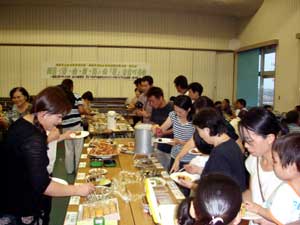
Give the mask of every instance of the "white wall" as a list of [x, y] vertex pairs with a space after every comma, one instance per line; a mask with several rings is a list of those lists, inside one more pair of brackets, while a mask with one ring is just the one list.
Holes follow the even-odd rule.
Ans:
[[[24, 86], [33, 95], [48, 85], [57, 85], [61, 80], [42, 79], [42, 64], [49, 62], [79, 62], [142, 63], [150, 64], [155, 84], [162, 87], [167, 97], [176, 94], [173, 82], [174, 77], [180, 74], [186, 75], [190, 82], [195, 81], [201, 82], [205, 89], [204, 93], [211, 97], [219, 97], [218, 92], [232, 97], [231, 81], [233, 76], [232, 61], [218, 56], [218, 51], [178, 50], [163, 49], [167, 47], [172, 48], [197, 48], [218, 50], [219, 49], [228, 50], [230, 40], [236, 37], [236, 21], [232, 18], [212, 16], [203, 16], [191, 13], [114, 9], [67, 7], [0, 7], [0, 43], [65, 45], [70, 44], [95, 45], [95, 47], [50, 47], [0, 46], [0, 96], [7, 96], [10, 89], [15, 86]], [[93, 91], [97, 97], [128, 97], [133, 96], [134, 85], [129, 80], [104, 80], [98, 81], [75, 80], [75, 91], [82, 94], [87, 89]], [[226, 76], [230, 76], [229, 86], [217, 82], [221, 75], [218, 71], [227, 71]], [[118, 46], [139, 46], [142, 48], [118, 48]], [[233, 59], [233, 53], [224, 53], [227, 57]], [[111, 46], [112, 47], [96, 47], [96, 45]], [[158, 47], [158, 49], [151, 49], [146, 47]]]
[[277, 50], [276, 69], [275, 92], [275, 108], [280, 111], [290, 111], [295, 105], [300, 104], [300, 96], [299, 92], [300, 84], [300, 40], [295, 37], [296, 33], [300, 33], [300, 0], [264, 0], [263, 4], [254, 17], [247, 21], [243, 21], [241, 25], [239, 37], [242, 47], [245, 46], [273, 39], [279, 39], [279, 44]]
[[[42, 88], [51, 85], [56, 85], [60, 83], [61, 79], [46, 79], [42, 76], [46, 73], [42, 71], [44, 62], [114, 62], [123, 63], [144, 62], [150, 65], [155, 85], [160, 86], [164, 91], [167, 98], [176, 94], [173, 82], [174, 78], [180, 74], [186, 74], [190, 82], [197, 81], [201, 83], [204, 87], [204, 94], [212, 98], [219, 99], [232, 96], [233, 72], [233, 53], [218, 53], [214, 51], [169, 50], [156, 49], [110, 48], [53, 47], [21, 47], [0, 46], [0, 84], [1, 82], [0, 96], [8, 96], [9, 90], [15, 86], [24, 86], [33, 95], [37, 94]], [[134, 88], [133, 80], [88, 80], [74, 79], [74, 84], [75, 92], [82, 93], [90, 89], [96, 96], [103, 97], [132, 97]]]

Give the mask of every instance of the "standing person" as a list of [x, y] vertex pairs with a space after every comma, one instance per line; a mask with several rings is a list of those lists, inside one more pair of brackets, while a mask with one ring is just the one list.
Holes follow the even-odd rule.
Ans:
[[145, 123], [149, 123], [150, 121], [151, 114], [152, 110], [152, 108], [148, 101], [147, 97], [147, 93], [149, 89], [153, 86], [153, 78], [150, 76], [144, 76], [142, 79], [141, 83], [143, 91], [143, 92], [139, 97], [136, 106], [137, 109], [136, 114], [137, 116], [142, 117], [142, 122]]
[[[281, 181], [275, 174], [273, 169], [272, 146], [281, 130], [281, 128], [274, 114], [263, 108], [258, 107], [254, 107], [247, 112], [242, 118], [239, 124], [240, 137], [245, 141], [245, 146], [250, 154], [245, 163], [247, 169], [250, 175], [250, 188], [243, 195], [245, 200], [253, 202], [261, 206], [271, 195], [274, 190], [280, 185]], [[260, 222], [258, 219], [253, 222]]]
[[[73, 94], [73, 81], [70, 79], [64, 79], [60, 87], [64, 90], [68, 97], [68, 98], [72, 105], [72, 109], [63, 119], [62, 123], [63, 133], [67, 132], [68, 130], [77, 131], [82, 131], [83, 129], [81, 121], [81, 113], [84, 113], [82, 98], [77, 94]], [[78, 167], [79, 162], [81, 153], [83, 146], [83, 138], [78, 138], [64, 141], [65, 145], [65, 164], [66, 170], [68, 174], [72, 174]]]
[[[151, 122], [157, 125], [161, 126], [168, 117], [170, 112], [173, 111], [173, 104], [169, 102], [167, 103], [164, 98], [164, 94], [162, 89], [158, 87], [151, 87], [147, 93], [147, 95], [148, 101], [152, 107], [152, 113], [150, 119]], [[170, 154], [172, 146], [171, 145], [159, 143], [157, 146], [157, 150], [156, 155], [158, 159], [165, 169], [167, 170], [170, 162]], [[173, 138], [173, 132], [172, 128], [170, 128], [159, 135], [160, 137], [169, 138]]]
[[[244, 163], [244, 158], [241, 150], [236, 142], [226, 133], [227, 129], [226, 125], [222, 116], [216, 109], [212, 108], [203, 108], [196, 114], [193, 120], [193, 124], [195, 125], [198, 132], [201, 137], [207, 143], [213, 145], [213, 149], [212, 149], [208, 160], [203, 168], [189, 165], [184, 166], [186, 171], [190, 173], [199, 174], [202, 176], [204, 176], [210, 173], [220, 173], [229, 176], [236, 181], [239, 185], [241, 191], [245, 191], [247, 189], [246, 178], [246, 169]], [[192, 188], [193, 184], [192, 182], [181, 182], [182, 185], [189, 188]]]
[[0, 224], [23, 225], [27, 224], [34, 225], [43, 224], [43, 205], [42, 199], [44, 195], [59, 197], [76, 195], [81, 196], [86, 196], [96, 189], [90, 184], [85, 184], [76, 186], [72, 185], [65, 185], [52, 181], [47, 170], [47, 166], [49, 162], [47, 155], [47, 138], [46, 131], [49, 131], [62, 122], [63, 115], [67, 113], [71, 108], [63, 91], [57, 87], [48, 87], [40, 92], [36, 97], [33, 105], [31, 113], [24, 116], [11, 125], [8, 131], [5, 148], [1, 150], [0, 176], [3, 181], [0, 188]]
[[7, 120], [3, 120], [4, 126], [5, 127], [7, 127], [21, 117], [27, 114], [29, 114], [32, 107], [32, 104], [28, 101], [30, 101], [30, 97], [28, 91], [23, 87], [16, 87], [12, 89], [9, 94], [13, 104], [12, 110], [7, 113]]
[[142, 78], [137, 78], [134, 82], [135, 85], [139, 92], [142, 93], [143, 91], [143, 90], [141, 82], [142, 82]]
[[249, 202], [246, 202], [245, 207], [246, 205], [247, 210], [255, 213], [277, 224], [285, 224], [297, 221], [299, 222], [300, 208], [300, 198], [299, 194], [300, 186], [300, 134], [289, 134], [279, 138], [274, 142], [272, 150], [274, 165], [273, 164], [275, 175], [283, 181], [274, 191], [271, 195], [266, 201], [263, 207], [257, 204]]
[[83, 107], [83, 112], [84, 110], [82, 117], [82, 125], [84, 130], [87, 131], [88, 131], [88, 119], [93, 115], [92, 112], [91, 103], [94, 99], [93, 94], [91, 91], [87, 91], [82, 95]]
[[[170, 112], [168, 117], [166, 120], [158, 129], [157, 136], [162, 132], [166, 132], [173, 125], [173, 132], [174, 138], [172, 144], [170, 165], [169, 166], [169, 171], [172, 167], [176, 157], [180, 152], [182, 148], [185, 144], [192, 136], [195, 130], [192, 124], [192, 114], [193, 116], [192, 108], [192, 104], [191, 100], [188, 96], [184, 95], [178, 95], [174, 101], [174, 111]], [[195, 156], [187, 153], [181, 160], [178, 167], [182, 168], [184, 164], [189, 163]]]
[[174, 80], [174, 84], [177, 91], [179, 95], [189, 95], [188, 90], [188, 82], [187, 78], [183, 75], [181, 75], [177, 76]]
[[201, 97], [203, 91], [203, 87], [200, 83], [196, 82], [192, 82], [194, 83], [189, 84], [188, 89], [189, 96], [192, 100], [193, 103], [198, 99]]
[[230, 101], [229, 99], [223, 99], [222, 103], [222, 107], [221, 107], [223, 115], [226, 120], [230, 121], [233, 116], [233, 113], [231, 108]]

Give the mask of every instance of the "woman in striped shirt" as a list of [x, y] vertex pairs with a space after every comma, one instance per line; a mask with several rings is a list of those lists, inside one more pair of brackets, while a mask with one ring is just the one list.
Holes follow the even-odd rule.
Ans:
[[[169, 167], [171, 169], [175, 159], [181, 150], [183, 146], [192, 136], [194, 132], [194, 128], [191, 121], [193, 112], [192, 111], [192, 102], [190, 97], [183, 95], [179, 95], [174, 101], [174, 111], [170, 112], [168, 117], [165, 122], [161, 125], [160, 129], [164, 131], [168, 130], [173, 125], [173, 131], [174, 137], [173, 142], [170, 142], [173, 146], [171, 150], [171, 159]], [[194, 156], [190, 154], [186, 154], [181, 160], [180, 165], [180, 169], [185, 164], [189, 163]]]

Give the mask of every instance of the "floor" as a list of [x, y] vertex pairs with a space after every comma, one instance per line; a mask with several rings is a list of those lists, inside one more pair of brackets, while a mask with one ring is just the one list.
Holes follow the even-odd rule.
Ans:
[[[52, 208], [50, 218], [50, 225], [63, 225], [67, 207], [69, 201], [69, 197], [62, 197], [58, 198], [53, 198], [52, 201]], [[57, 147], [57, 155], [53, 173], [53, 177], [57, 177], [66, 180], [69, 184], [73, 184], [75, 179], [75, 175], [74, 174], [70, 175], [67, 174], [64, 165], [64, 155], [65, 157], [64, 150], [64, 143], [60, 142]]]

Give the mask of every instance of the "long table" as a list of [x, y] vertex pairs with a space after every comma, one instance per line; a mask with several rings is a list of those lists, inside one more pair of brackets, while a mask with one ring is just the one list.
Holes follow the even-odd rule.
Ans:
[[[153, 225], [154, 223], [151, 216], [143, 212], [142, 204], [142, 200], [140, 199], [126, 203], [122, 199], [118, 197], [118, 201], [119, 205], [121, 219], [119, 223], [121, 225]], [[138, 170], [133, 166], [133, 155], [121, 154], [115, 158], [118, 166], [111, 168], [105, 168], [109, 171], [106, 176], [111, 179], [115, 176], [117, 176], [120, 171], [125, 170], [135, 172]], [[89, 159], [87, 156], [87, 151], [84, 147], [81, 157], [79, 166], [76, 177], [75, 184], [84, 183], [86, 179], [80, 179], [80, 177], [83, 173], [87, 175], [90, 168], [89, 165]], [[69, 203], [65, 220], [65, 225], [77, 224], [74, 221], [79, 209], [79, 205], [73, 205]], [[132, 193], [144, 193], [144, 186], [143, 182], [138, 184], [131, 185], [127, 188]], [[133, 141], [133, 139], [115, 139], [118, 144], [123, 144], [129, 141]], [[80, 198], [80, 203], [84, 203], [84, 197]]]

